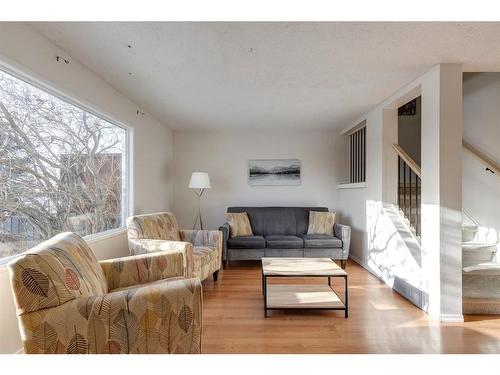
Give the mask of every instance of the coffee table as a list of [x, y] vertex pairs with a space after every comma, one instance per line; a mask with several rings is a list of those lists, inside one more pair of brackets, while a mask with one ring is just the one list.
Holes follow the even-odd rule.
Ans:
[[[268, 314], [268, 310], [287, 309], [341, 310], [345, 311], [345, 318], [348, 318], [348, 275], [346, 271], [341, 268], [329, 258], [276, 258], [264, 257], [262, 260], [262, 290], [264, 297], [264, 314], [267, 319]], [[280, 278], [283, 277], [298, 277], [302, 278], [311, 277], [326, 277], [329, 281], [325, 284], [300, 284], [296, 285], [286, 284], [268, 284], [268, 278]], [[343, 278], [345, 287], [344, 300], [341, 300], [332, 287], [332, 278]]]

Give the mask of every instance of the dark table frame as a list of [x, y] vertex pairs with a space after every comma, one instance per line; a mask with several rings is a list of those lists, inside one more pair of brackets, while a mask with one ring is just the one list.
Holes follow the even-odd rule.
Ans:
[[348, 318], [348, 275], [306, 275], [264, 275], [264, 270], [262, 267], [262, 289], [264, 300], [264, 315], [266, 319], [268, 316], [268, 310], [297, 310], [301, 308], [272, 307], [268, 307], [267, 298], [267, 278], [296, 277], [294, 278], [311, 277], [328, 277], [328, 285], [333, 292], [340, 298], [337, 293], [332, 286], [332, 278], [344, 278], [344, 301], [342, 301], [345, 307], [327, 308], [302, 308], [308, 310], [344, 310], [345, 314], [345, 318]]

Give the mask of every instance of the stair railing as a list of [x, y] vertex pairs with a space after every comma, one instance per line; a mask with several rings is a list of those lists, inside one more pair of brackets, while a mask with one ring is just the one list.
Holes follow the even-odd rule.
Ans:
[[417, 236], [420, 236], [421, 230], [421, 168], [398, 144], [394, 144], [393, 147], [398, 156], [398, 204], [400, 210], [408, 221], [411, 227], [413, 227]]
[[463, 147], [482, 162], [485, 166], [485, 169], [490, 172], [497, 175], [498, 176], [500, 176], [500, 166], [492, 159], [487, 156], [469, 143], [464, 140], [463, 141]]

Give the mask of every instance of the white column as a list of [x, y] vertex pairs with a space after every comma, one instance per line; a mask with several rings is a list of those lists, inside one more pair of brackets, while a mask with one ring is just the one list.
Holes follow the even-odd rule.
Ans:
[[462, 320], [462, 288], [461, 243], [462, 209], [461, 205], [462, 141], [462, 64], [440, 64], [432, 69], [424, 78], [422, 82], [422, 248], [422, 266], [428, 300], [427, 311], [432, 315], [444, 321]]

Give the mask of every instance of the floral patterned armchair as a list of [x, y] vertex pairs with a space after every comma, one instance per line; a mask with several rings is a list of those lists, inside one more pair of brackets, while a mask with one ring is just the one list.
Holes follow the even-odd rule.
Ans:
[[159, 212], [161, 213], [147, 214], [134, 216], [127, 218], [127, 229], [131, 254], [144, 254], [161, 251], [165, 252], [178, 251], [182, 252], [184, 255], [186, 271], [186, 276], [191, 277], [197, 277], [203, 281], [212, 274], [216, 282], [222, 263], [222, 232], [218, 231], [200, 230], [183, 230], [179, 229], [175, 215], [170, 212]]
[[9, 273], [19, 321], [21, 335], [26, 353], [63, 353], [74, 354], [97, 353], [201, 353], [202, 291], [200, 282], [197, 278], [185, 279], [185, 258], [181, 251], [162, 252], [114, 259], [98, 262], [85, 241], [75, 233], [62, 233], [30, 250], [9, 263]]

